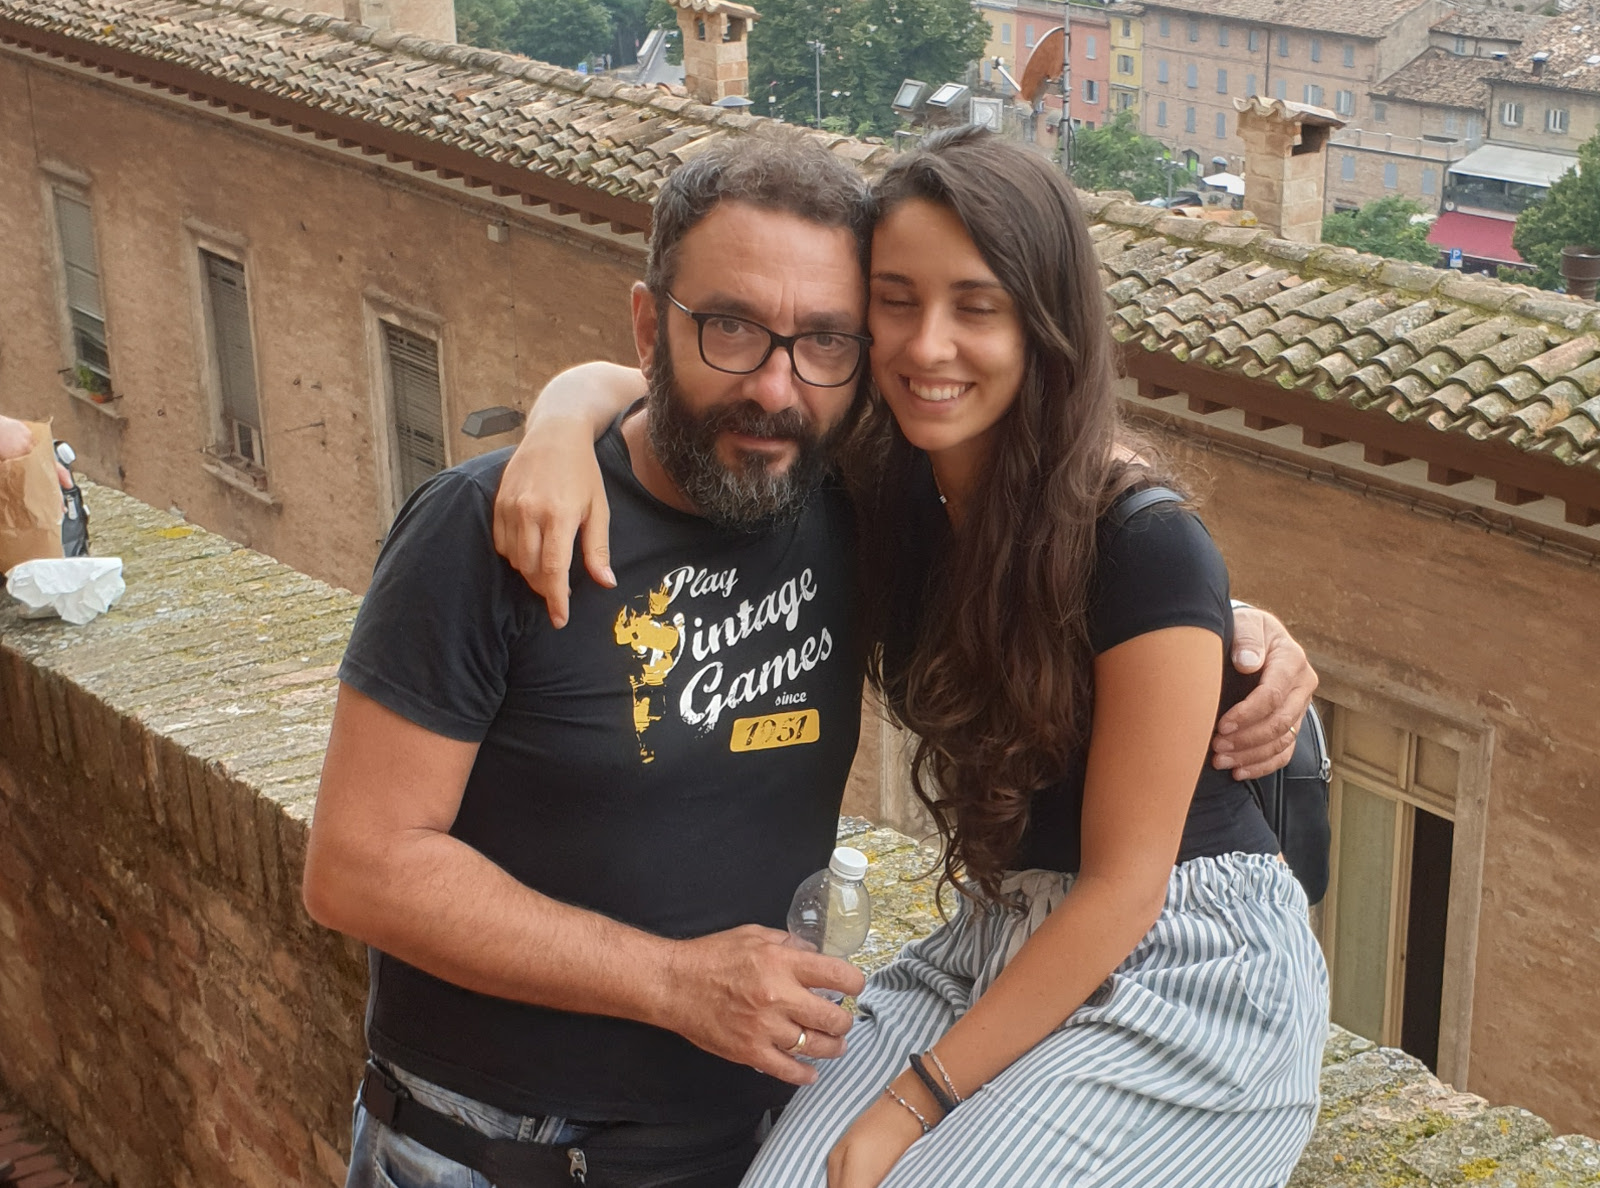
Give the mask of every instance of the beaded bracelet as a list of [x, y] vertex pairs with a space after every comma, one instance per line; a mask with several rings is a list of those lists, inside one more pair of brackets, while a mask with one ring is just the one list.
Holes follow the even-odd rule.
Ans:
[[928, 1071], [921, 1056], [915, 1052], [909, 1055], [909, 1066], [947, 1116], [956, 1108], [957, 1102], [935, 1078]]
[[956, 1089], [944, 1065], [934, 1049], [930, 1048], [926, 1053], [926, 1058], [932, 1061], [951, 1096], [957, 1104], [963, 1103], [964, 1098]]
[[932, 1126], [921, 1112], [912, 1104], [893, 1090], [892, 1085], [884, 1087], [884, 1094], [897, 1102], [913, 1115], [921, 1127], [922, 1132], [925, 1136], [932, 1130]]

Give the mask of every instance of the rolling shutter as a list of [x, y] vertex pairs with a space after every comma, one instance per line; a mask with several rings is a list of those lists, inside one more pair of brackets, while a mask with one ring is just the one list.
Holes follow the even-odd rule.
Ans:
[[383, 328], [390, 375], [400, 498], [405, 499], [428, 478], [445, 468], [446, 459], [437, 342], [385, 322]]

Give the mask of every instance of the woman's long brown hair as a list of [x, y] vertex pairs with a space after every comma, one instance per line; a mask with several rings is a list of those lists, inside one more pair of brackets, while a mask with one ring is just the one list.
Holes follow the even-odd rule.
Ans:
[[1087, 621], [1098, 517], [1132, 477], [1115, 448], [1123, 433], [1113, 388], [1115, 369], [1099, 267], [1088, 227], [1071, 187], [1047, 161], [969, 126], [933, 135], [889, 167], [876, 186], [881, 218], [907, 199], [928, 199], [954, 212], [1015, 304], [1024, 325], [1027, 359], [1018, 397], [1001, 421], [989, 470], [926, 581], [916, 570], [916, 478], [928, 461], [906, 441], [878, 400], [852, 465], [862, 517], [863, 560], [870, 638], [885, 641], [870, 660], [869, 672], [897, 718], [920, 737], [912, 768], [913, 789], [930, 811], [945, 843], [943, 876], [961, 886], [966, 879], [994, 897], [1027, 825], [1030, 794], [1062, 777], [1075, 750], [1087, 740], [1092, 697], [1092, 656]]

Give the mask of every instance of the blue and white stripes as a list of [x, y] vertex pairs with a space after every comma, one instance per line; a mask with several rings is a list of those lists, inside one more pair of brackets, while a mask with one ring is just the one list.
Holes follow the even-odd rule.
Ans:
[[[1187, 862], [1174, 869], [1162, 915], [1133, 953], [1064, 1024], [908, 1149], [881, 1188], [975, 1188], [1071, 1185], [1075, 1188], [1268, 1188], [1285, 1184], [1316, 1121], [1321, 1056], [1327, 1029], [1327, 975], [1319, 947], [1309, 928], [1304, 894], [1284, 864], [1265, 855], [1230, 855]], [[955, 918], [869, 980], [845, 1058], [822, 1065], [820, 1080], [797, 1094], [743, 1182], [745, 1188], [823, 1188], [827, 1153], [849, 1124], [905, 1066], [908, 1053], [929, 1048], [993, 981], [1017, 944], [1046, 914], [1029, 907], [1058, 902], [1071, 877], [1030, 872], [1010, 883], [1022, 892], [1023, 906], [961, 904]]]

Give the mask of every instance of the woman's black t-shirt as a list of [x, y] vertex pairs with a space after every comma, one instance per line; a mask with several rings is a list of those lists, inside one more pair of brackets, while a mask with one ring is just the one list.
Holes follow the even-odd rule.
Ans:
[[[1102, 517], [1090, 595], [1089, 636], [1096, 656], [1142, 634], [1177, 626], [1199, 627], [1216, 633], [1223, 641], [1223, 673], [1218, 718], [1247, 695], [1253, 684], [1226, 660], [1233, 642], [1228, 573], [1220, 553], [1198, 516], [1182, 506], [1167, 501], [1137, 511], [1118, 528]], [[1280, 847], [1246, 784], [1211, 766], [1207, 757], [1198, 778], [1177, 857], [1178, 862], [1236, 852], [1276, 854]], [[1087, 754], [1086, 746], [1074, 755], [1060, 779], [1033, 793], [1028, 824], [1011, 868], [1077, 872], [1081, 860], [1081, 821]], [[952, 537], [929, 469], [924, 467], [915, 481], [913, 495], [915, 529], [907, 545], [908, 571], [901, 576], [927, 591]], [[915, 624], [903, 624], [908, 633], [888, 641], [890, 664], [909, 645]], [[902, 600], [904, 606], [928, 605], [924, 598]], [[1160, 702], [1152, 702], [1151, 713], [1160, 713]]]

